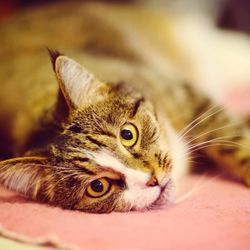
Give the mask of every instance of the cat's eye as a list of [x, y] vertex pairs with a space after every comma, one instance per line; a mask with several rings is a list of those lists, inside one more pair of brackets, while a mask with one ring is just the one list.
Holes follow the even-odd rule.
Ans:
[[87, 188], [86, 192], [88, 196], [92, 197], [93, 198], [98, 198], [106, 194], [110, 189], [111, 185], [110, 181], [106, 178], [99, 178], [101, 179], [97, 179], [91, 182]]
[[135, 145], [138, 139], [138, 131], [136, 127], [133, 124], [129, 123], [124, 125], [123, 125], [120, 131], [120, 139], [123, 146], [127, 147], [131, 147]]

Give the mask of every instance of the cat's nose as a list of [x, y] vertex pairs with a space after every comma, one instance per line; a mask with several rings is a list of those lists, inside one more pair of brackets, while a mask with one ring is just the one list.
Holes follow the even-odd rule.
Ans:
[[154, 175], [152, 175], [148, 182], [147, 181], [146, 186], [151, 187], [153, 187], [159, 185], [157, 177]]

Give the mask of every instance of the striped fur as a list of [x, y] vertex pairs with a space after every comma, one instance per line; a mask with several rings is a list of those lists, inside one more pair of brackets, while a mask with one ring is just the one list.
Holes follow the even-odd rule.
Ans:
[[[250, 185], [250, 135], [249, 124], [243, 120], [232, 116], [212, 102], [201, 90], [183, 80], [185, 76], [180, 76], [181, 68], [176, 71], [176, 58], [177, 52], [171, 37], [171, 22], [166, 25], [166, 18], [153, 12], [132, 6], [113, 6], [97, 4], [64, 4], [41, 10], [35, 10], [16, 17], [0, 27], [0, 33], [3, 38], [0, 56], [1, 60], [0, 125], [0, 158], [14, 157], [0, 162], [0, 182], [10, 189], [35, 200], [66, 208], [98, 213], [107, 213], [113, 211], [143, 210], [164, 204], [172, 199], [174, 186], [178, 186], [181, 176], [186, 174], [191, 166], [189, 159], [195, 156], [197, 149], [215, 162], [224, 170]], [[123, 124], [134, 124], [139, 135], [134, 146], [126, 147], [121, 144], [120, 133]], [[93, 181], [104, 177], [110, 181], [109, 191], [99, 198], [90, 197], [86, 191]], [[57, 83], [53, 83], [53, 74], [41, 44], [52, 45], [72, 56], [72, 59], [55, 51], [49, 50]], [[30, 44], [28, 39], [32, 35], [39, 38]], [[26, 29], [19, 28], [20, 24], [26, 25]]]

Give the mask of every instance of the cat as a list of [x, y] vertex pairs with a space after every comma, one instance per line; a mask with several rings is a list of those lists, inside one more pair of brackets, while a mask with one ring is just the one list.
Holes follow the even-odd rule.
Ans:
[[[1, 60], [0, 129], [0, 184], [33, 200], [59, 206], [66, 209], [73, 209], [93, 213], [103, 213], [150, 209], [171, 202], [175, 189], [183, 176], [189, 172], [192, 166], [192, 159], [198, 150], [216, 163], [220, 168], [250, 186], [250, 129], [246, 121], [229, 113], [219, 106], [196, 84], [192, 84], [176, 63], [175, 47], [166, 27], [165, 17], [154, 11], [131, 5], [85, 4], [76, 3], [55, 5], [29, 11], [4, 22], [0, 27], [2, 41], [0, 55]], [[50, 71], [44, 45], [59, 49], [58, 51], [49, 49], [54, 74]]]

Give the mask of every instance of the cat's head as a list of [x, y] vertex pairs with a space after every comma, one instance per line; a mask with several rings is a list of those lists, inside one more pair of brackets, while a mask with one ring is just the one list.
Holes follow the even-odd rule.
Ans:
[[178, 163], [178, 149], [176, 149], [177, 155], [173, 152], [173, 148], [179, 142], [173, 139], [175, 135], [170, 126], [162, 124], [153, 104], [127, 83], [105, 83], [98, 80], [79, 64], [65, 56], [58, 54], [52, 54], [54, 70], [60, 87], [61, 98], [67, 108], [67, 119], [63, 126], [63, 130], [48, 147], [46, 156], [31, 156], [4, 161], [0, 163], [0, 178], [2, 183], [11, 189], [28, 196], [35, 200], [46, 202], [67, 208], [100, 213], [119, 211], [140, 210], [164, 203], [168, 200], [172, 192], [172, 181], [173, 169]]

